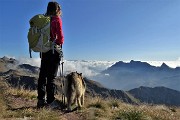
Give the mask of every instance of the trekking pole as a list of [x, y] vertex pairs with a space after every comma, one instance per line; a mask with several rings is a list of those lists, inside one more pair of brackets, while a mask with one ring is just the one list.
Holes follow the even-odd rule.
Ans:
[[60, 75], [61, 84], [62, 98], [62, 102], [64, 106], [65, 104], [65, 100], [64, 91], [63, 87], [64, 89], [64, 79], [62, 75], [63, 75], [61, 69], [62, 71], [61, 66], [61, 61], [60, 59], [59, 67]]
[[60, 54], [60, 59], [61, 63], [60, 63], [62, 67], [62, 71], [61, 75], [63, 78], [63, 62], [64, 64], [63, 57], [62, 47], [61, 45]]
[[60, 62], [61, 60], [60, 67], [61, 65], [60, 72], [61, 70], [60, 75], [62, 82], [62, 102], [65, 106], [65, 96], [63, 92], [64, 92], [63, 89], [64, 85], [64, 81], [63, 68], [64, 61], [63, 60], [63, 56], [62, 47], [61, 45], [60, 54]]

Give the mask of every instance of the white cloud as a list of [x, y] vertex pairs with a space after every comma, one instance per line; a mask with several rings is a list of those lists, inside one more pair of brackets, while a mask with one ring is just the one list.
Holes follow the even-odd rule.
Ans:
[[16, 59], [19, 61], [19, 64], [31, 64], [29, 65], [40, 67], [40, 63], [41, 59], [39, 58], [28, 58], [24, 57], [20, 57]]
[[104, 70], [113, 64], [114, 64], [114, 62], [106, 61], [65, 61], [64, 68], [65, 66], [65, 71], [75, 71], [83, 73], [83, 75], [87, 77], [91, 77], [96, 75], [103, 70]]
[[[75, 61], [68, 60], [64, 60], [64, 73], [68, 73], [74, 71], [76, 71], [80, 73], [83, 73], [83, 76], [90, 77], [92, 77], [98, 74], [102, 71], [106, 69], [116, 63], [118, 61], [83, 61], [85, 60], [80, 61], [79, 59], [79, 61], [73, 60]], [[31, 65], [40, 67], [40, 63], [41, 59], [39, 58], [29, 58], [22, 57], [18, 58], [14, 58], [17, 59], [19, 62], [19, 64], [29, 64]], [[163, 62], [167, 64], [169, 66], [173, 68], [177, 67], [178, 65], [180, 68], [180, 57], [178, 60], [174, 61], [143, 61], [141, 62], [146, 62], [150, 64], [150, 65], [157, 66], [161, 66]], [[127, 63], [130, 61], [124, 61]]]
[[177, 61], [143, 61], [149, 63], [151, 65], [156, 66], [160, 66], [164, 63], [168, 65], [169, 67], [173, 68], [180, 67], [180, 60], [175, 60]]
[[105, 73], [105, 76], [111, 76], [107, 73]]
[[[110, 61], [79, 61], [73, 60], [75, 61], [64, 60], [64, 66], [63, 64], [64, 70], [64, 72], [65, 74], [73, 71], [76, 71], [83, 74], [83, 76], [89, 77], [97, 75], [98, 73], [104, 70], [109, 67], [116, 62]], [[16, 58], [19, 62], [19, 64], [31, 64], [29, 65], [40, 67], [40, 63], [41, 59], [39, 58], [31, 58], [19, 57], [21, 58]], [[58, 74], [59, 76], [59, 71]]]

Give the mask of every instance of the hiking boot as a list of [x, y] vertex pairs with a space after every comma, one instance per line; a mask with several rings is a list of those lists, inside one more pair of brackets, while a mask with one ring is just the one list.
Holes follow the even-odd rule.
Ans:
[[46, 103], [47, 104], [45, 100], [38, 100], [37, 104], [37, 108], [43, 108], [45, 105], [46, 107]]
[[56, 109], [57, 108], [60, 106], [58, 102], [59, 101], [54, 100], [52, 103], [48, 104], [48, 108]]

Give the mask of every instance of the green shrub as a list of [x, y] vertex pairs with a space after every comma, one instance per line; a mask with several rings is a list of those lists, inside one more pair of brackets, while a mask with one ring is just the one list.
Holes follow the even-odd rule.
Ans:
[[116, 120], [118, 119], [123, 120], [146, 120], [146, 119], [142, 112], [134, 110], [127, 111], [123, 110], [125, 111], [119, 111], [115, 117]]
[[106, 109], [106, 104], [105, 103], [101, 101], [96, 101], [98, 102], [93, 103], [88, 106], [88, 108], [92, 107], [97, 108], [104, 110]]

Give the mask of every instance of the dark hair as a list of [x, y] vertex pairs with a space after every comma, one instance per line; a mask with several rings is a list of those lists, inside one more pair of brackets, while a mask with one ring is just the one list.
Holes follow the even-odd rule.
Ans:
[[57, 15], [57, 13], [60, 9], [61, 11], [61, 9], [60, 5], [56, 2], [49, 2], [47, 8], [47, 10], [45, 15], [49, 16], [53, 15]]

